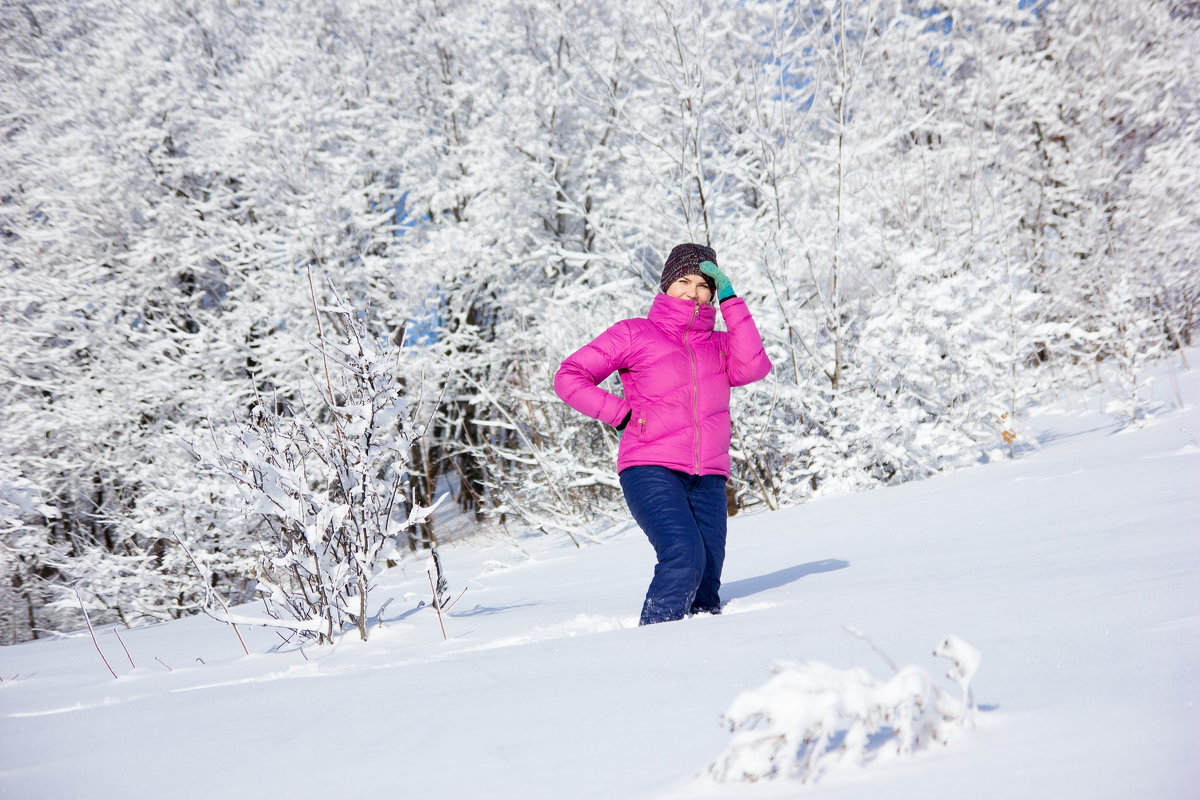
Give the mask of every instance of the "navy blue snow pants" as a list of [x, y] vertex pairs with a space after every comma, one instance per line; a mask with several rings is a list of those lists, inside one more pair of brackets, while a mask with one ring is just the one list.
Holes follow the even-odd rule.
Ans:
[[695, 476], [659, 466], [638, 466], [625, 469], [619, 476], [625, 499], [634, 519], [649, 539], [655, 551], [658, 562], [644, 602], [640, 620], [642, 625], [679, 619], [696, 612], [718, 613], [720, 609], [719, 588], [725, 552], [727, 513], [725, 490], [726, 478], [720, 475]]

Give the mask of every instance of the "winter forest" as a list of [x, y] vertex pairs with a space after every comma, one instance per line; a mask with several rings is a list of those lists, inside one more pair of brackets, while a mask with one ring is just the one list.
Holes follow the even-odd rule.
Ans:
[[364, 622], [373, 577], [404, 554], [479, 531], [556, 530], [584, 540], [598, 523], [624, 513], [615, 473], [616, 432], [570, 411], [551, 389], [559, 361], [619, 319], [645, 314], [672, 244], [709, 243], [753, 312], [775, 368], [768, 379], [735, 393], [731, 513], [911, 480], [974, 462], [1018, 457], [1026, 447], [1011, 422], [1029, 403], [1084, 384], [1109, 382], [1116, 412], [1136, 422], [1145, 406], [1145, 365], [1193, 342], [1200, 299], [1200, 4], [1122, 0], [441, 0], [381, 1], [2, 0], [0, 21], [0, 644], [100, 621], [141, 624], [262, 598], [284, 623], [312, 637]]

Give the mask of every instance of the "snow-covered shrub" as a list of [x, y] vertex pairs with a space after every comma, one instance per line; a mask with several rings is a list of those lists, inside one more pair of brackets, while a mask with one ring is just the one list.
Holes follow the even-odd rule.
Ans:
[[303, 395], [290, 403], [264, 397], [251, 409], [249, 419], [235, 425], [225, 439], [195, 448], [204, 463], [231, 478], [239, 486], [247, 518], [262, 524], [262, 555], [255, 574], [259, 591], [275, 623], [327, 643], [347, 622], [356, 627], [364, 641], [368, 635], [368, 596], [377, 573], [399, 552], [396, 537], [433, 511], [409, 501], [407, 467], [412, 446], [421, 436], [403, 389], [419, 389], [419, 380], [401, 381], [396, 369], [398, 350], [386, 339], [378, 342], [350, 307], [326, 308], [345, 336], [338, 345], [322, 337], [321, 354], [326, 368], [316, 381], [317, 403]]
[[840, 669], [818, 662], [777, 661], [771, 666], [774, 674], [763, 686], [740, 694], [721, 719], [734, 735], [728, 749], [710, 767], [709, 774], [719, 781], [756, 781], [761, 779], [796, 778], [802, 781], [814, 780], [838, 765], [865, 765], [886, 754], [905, 755], [936, 742], [944, 744], [972, 721], [973, 702], [969, 685], [980, 664], [980, 653], [957, 637], [949, 634], [933, 652], [954, 662], [948, 674], [962, 693], [957, 698], [939, 687], [925, 670], [915, 665], [895, 670], [892, 678], [878, 682], [863, 668]]

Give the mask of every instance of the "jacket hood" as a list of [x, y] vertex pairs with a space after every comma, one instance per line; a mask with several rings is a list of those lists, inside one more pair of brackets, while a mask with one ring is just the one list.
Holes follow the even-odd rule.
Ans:
[[710, 332], [714, 331], [717, 311], [713, 305], [699, 304], [689, 300], [672, 297], [664, 293], [657, 294], [646, 317], [656, 326], [674, 338], [682, 338], [687, 331]]

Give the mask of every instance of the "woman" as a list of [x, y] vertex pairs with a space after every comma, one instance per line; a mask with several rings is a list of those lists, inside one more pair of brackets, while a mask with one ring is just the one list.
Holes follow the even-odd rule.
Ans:
[[[688, 243], [677, 245], [667, 257], [661, 277], [662, 294], [656, 296], [647, 317], [620, 321], [564, 361], [554, 379], [556, 394], [575, 409], [621, 430], [617, 469], [627, 505], [654, 548], [658, 560], [639, 621], [646, 624], [680, 619], [692, 613], [720, 613], [719, 591], [726, 539], [726, 483], [730, 470], [730, 388], [762, 379], [771, 368], [760, 336], [744, 301], [735, 295], [727, 276], [717, 267], [715, 251], [703, 245]], [[618, 370], [625, 398], [612, 394], [597, 385]], [[716, 316], [713, 298], [717, 298], [728, 332], [714, 331]]]

